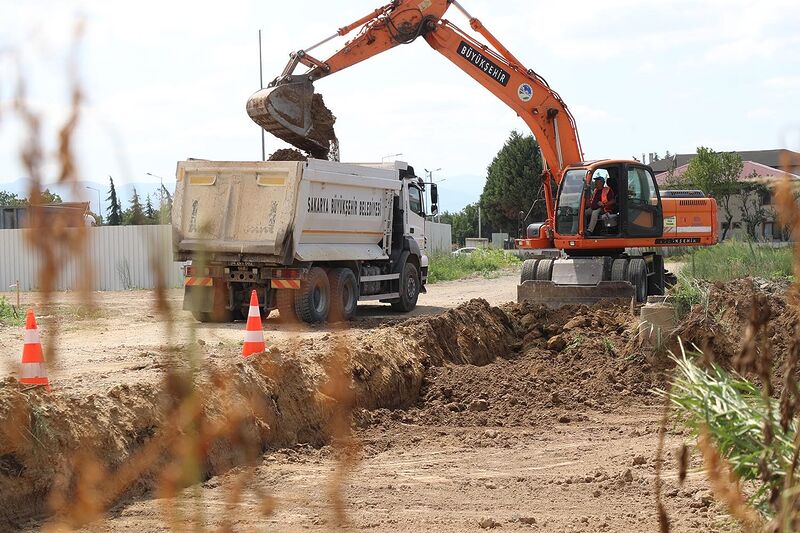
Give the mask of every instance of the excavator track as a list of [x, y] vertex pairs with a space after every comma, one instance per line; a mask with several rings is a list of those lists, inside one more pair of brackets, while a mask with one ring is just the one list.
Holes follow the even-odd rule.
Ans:
[[254, 122], [273, 135], [297, 148], [306, 152], [312, 157], [320, 159], [327, 159], [337, 142], [333, 126], [336, 118], [325, 105], [321, 95], [315, 94], [313, 84], [307, 81], [283, 83], [274, 87], [260, 90], [251, 96], [247, 103], [247, 113]]

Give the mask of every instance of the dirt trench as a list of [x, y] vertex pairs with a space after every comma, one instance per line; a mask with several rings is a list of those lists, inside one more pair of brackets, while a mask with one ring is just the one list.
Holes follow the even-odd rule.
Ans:
[[[311, 341], [301, 342], [290, 354], [274, 349], [246, 360], [206, 364], [192, 378], [185, 362], [175, 358], [163, 384], [120, 385], [84, 398], [53, 392], [21, 389], [14, 379], [7, 379], [0, 390], [0, 419], [6, 421], [0, 429], [0, 501], [4, 501], [0, 522], [15, 528], [28, 519], [59, 512], [59, 506], [79, 500], [82, 486], [100, 494], [104, 508], [164, 484], [164, 469], [179, 452], [174, 446], [180, 435], [190, 431], [198, 432], [199, 464], [195, 481], [205, 479], [254, 460], [265, 450], [301, 443], [319, 446], [329, 441], [331, 423], [339, 407], [336, 397], [327, 392], [332, 376], [340, 372], [351, 377], [355, 408], [404, 408], [417, 401], [425, 374], [431, 366], [448, 363], [481, 365], [518, 348], [514, 320], [503, 311], [477, 299], [437, 316], [410, 320], [398, 326], [375, 329], [350, 345], [334, 341], [321, 351]], [[104, 473], [96, 486], [85, 475], [87, 464]], [[200, 394], [192, 397], [189, 380]]]

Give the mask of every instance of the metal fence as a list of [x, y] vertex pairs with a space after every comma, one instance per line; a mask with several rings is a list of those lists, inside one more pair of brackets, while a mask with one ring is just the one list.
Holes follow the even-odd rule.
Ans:
[[[156, 284], [156, 268], [160, 268], [164, 274], [167, 287], [179, 287], [183, 280], [179, 263], [172, 262], [171, 237], [171, 226], [167, 225], [152, 226], [110, 226], [87, 228], [89, 239], [87, 250], [91, 270], [90, 275], [92, 290], [153, 289]], [[39, 288], [38, 275], [43, 263], [42, 258], [26, 239], [26, 232], [33, 231], [28, 229], [0, 230], [0, 292], [19, 281], [21, 290], [34, 290]], [[57, 279], [56, 290], [72, 290], [79, 288], [79, 280], [83, 280], [87, 274], [79, 262], [73, 260], [63, 266]]]
[[[167, 287], [180, 287], [183, 281], [180, 264], [172, 261], [171, 238], [171, 226], [167, 225], [152, 226], [108, 226], [88, 228], [89, 240], [87, 248], [91, 270], [89, 274], [93, 290], [153, 289], [156, 284], [156, 265], [164, 272]], [[25, 235], [29, 229], [0, 230], [0, 292], [19, 281], [21, 290], [35, 290], [39, 288], [38, 276], [43, 263], [42, 257], [31, 247]], [[447, 224], [426, 222], [426, 233], [429, 253], [446, 252], [451, 251], [451, 227]], [[71, 261], [62, 267], [55, 286], [56, 290], [76, 290], [86, 275], [78, 261]]]
[[442, 253], [448, 253], [452, 251], [452, 238], [451, 225], [426, 221], [425, 225], [425, 229], [427, 241], [427, 249], [429, 254]]

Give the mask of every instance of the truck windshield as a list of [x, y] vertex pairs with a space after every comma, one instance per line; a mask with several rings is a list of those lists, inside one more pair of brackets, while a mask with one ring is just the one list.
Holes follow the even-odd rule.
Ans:
[[556, 215], [556, 230], [559, 234], [568, 235], [574, 235], [578, 233], [580, 214], [581, 201], [585, 185], [586, 169], [576, 169], [567, 172], [562, 183], [557, 206]]

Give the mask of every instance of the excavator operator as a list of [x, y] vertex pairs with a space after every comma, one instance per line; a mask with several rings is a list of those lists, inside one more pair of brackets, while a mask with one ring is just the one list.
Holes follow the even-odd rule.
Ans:
[[614, 211], [616, 203], [614, 193], [611, 187], [607, 186], [603, 177], [597, 174], [594, 178], [594, 189], [590, 199], [589, 206], [585, 211], [585, 215], [589, 217], [589, 221], [586, 230], [586, 235], [592, 235], [594, 232], [599, 220], [604, 220]]

